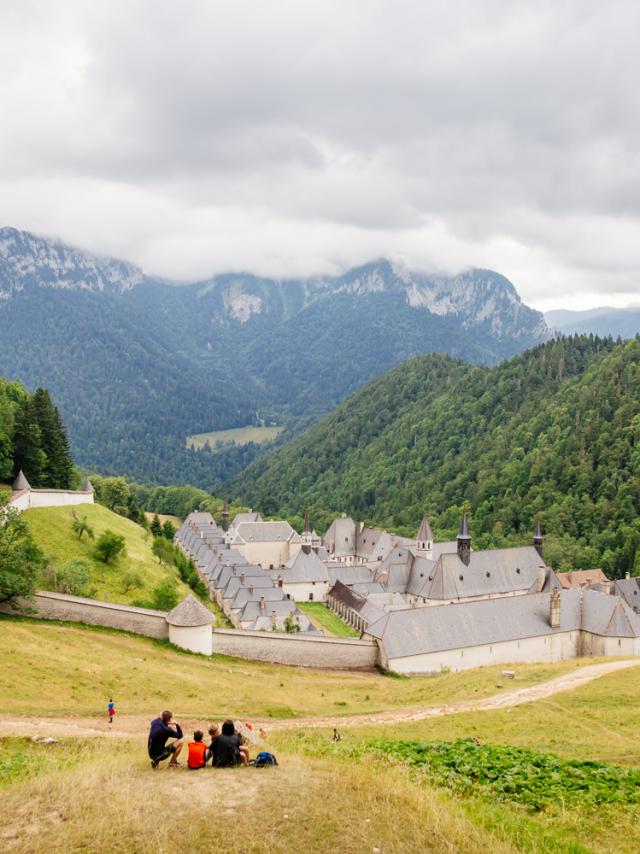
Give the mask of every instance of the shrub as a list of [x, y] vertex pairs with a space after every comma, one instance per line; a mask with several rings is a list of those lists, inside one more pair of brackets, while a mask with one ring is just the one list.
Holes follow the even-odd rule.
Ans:
[[125, 594], [136, 588], [139, 588], [143, 586], [143, 581], [140, 575], [134, 572], [128, 572], [122, 576], [120, 588], [122, 593]]
[[66, 594], [80, 596], [92, 596], [96, 590], [88, 588], [91, 577], [91, 570], [87, 562], [81, 559], [71, 559], [58, 567], [50, 563], [43, 573], [44, 580], [50, 590]]
[[156, 587], [153, 592], [153, 603], [152, 607], [158, 610], [164, 611], [168, 611], [175, 607], [178, 603], [178, 595], [174, 584], [169, 579]]
[[95, 550], [95, 557], [106, 564], [113, 563], [125, 549], [125, 538], [107, 529], [101, 534], [96, 543]]

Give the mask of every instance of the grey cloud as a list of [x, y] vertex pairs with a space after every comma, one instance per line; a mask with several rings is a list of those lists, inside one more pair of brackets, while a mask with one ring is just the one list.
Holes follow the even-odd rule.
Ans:
[[324, 272], [382, 254], [401, 254], [409, 264], [452, 270], [479, 263], [511, 276], [526, 299], [543, 304], [558, 299], [622, 298], [636, 291], [640, 252], [635, 234], [640, 216], [640, 112], [635, 87], [640, 65], [636, 44], [640, 8], [635, 2], [462, 2], [263, 2], [75, 2], [53, 4], [4, 3], [0, 15], [0, 71], [6, 84], [0, 94], [0, 108], [7, 119], [0, 130], [0, 214], [5, 222], [56, 234], [94, 249], [120, 252], [161, 272], [186, 278], [232, 267], [279, 274]]

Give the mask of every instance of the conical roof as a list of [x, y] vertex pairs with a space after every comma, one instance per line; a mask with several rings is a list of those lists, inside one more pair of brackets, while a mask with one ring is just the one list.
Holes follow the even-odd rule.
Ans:
[[422, 521], [421, 525], [416, 536], [416, 540], [420, 542], [426, 541], [427, 542], [433, 542], [433, 534], [430, 525], [428, 515], [425, 511]]
[[167, 614], [166, 619], [170, 625], [186, 627], [192, 627], [208, 625], [212, 624], [214, 620], [213, 614], [190, 593], [188, 596]]
[[457, 537], [458, 540], [470, 540], [471, 538], [468, 527], [468, 522], [466, 513], [464, 513], [461, 522], [460, 528]]
[[22, 470], [20, 470], [13, 484], [13, 491], [29, 490], [30, 486]]
[[90, 481], [87, 477], [85, 479], [82, 486], [82, 491], [85, 492], [92, 493], [95, 491], [94, 490]]

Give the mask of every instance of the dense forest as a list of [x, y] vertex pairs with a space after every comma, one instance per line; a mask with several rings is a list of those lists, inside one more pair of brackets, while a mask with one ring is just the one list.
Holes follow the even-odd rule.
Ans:
[[32, 487], [69, 489], [77, 483], [77, 476], [70, 453], [66, 431], [57, 408], [46, 390], [39, 388], [31, 395], [18, 383], [0, 378], [0, 481], [11, 481], [21, 469]]
[[600, 566], [613, 575], [640, 570], [640, 339], [623, 342], [577, 335], [548, 342], [493, 368], [470, 366], [443, 355], [421, 356], [401, 365], [351, 396], [332, 414], [289, 445], [254, 463], [234, 484], [238, 494], [255, 507], [294, 513], [307, 501], [317, 515], [345, 511], [361, 519], [406, 533], [414, 532], [424, 511], [429, 511], [437, 537], [454, 537], [462, 507], [468, 509], [475, 547], [529, 542], [536, 514], [540, 514], [546, 534], [546, 557], [558, 568]]
[[101, 259], [14, 229], [0, 229], [0, 362], [4, 374], [32, 390], [42, 385], [52, 393], [67, 425], [74, 457], [79, 466], [148, 483], [191, 483], [208, 490], [217, 489], [268, 449], [255, 444], [215, 452], [187, 450], [188, 435], [262, 423], [283, 425], [280, 445], [335, 408], [347, 395], [400, 362], [418, 353], [443, 351], [469, 362], [492, 364], [544, 339], [549, 334], [541, 315], [522, 303], [513, 285], [495, 271], [471, 270], [450, 279], [400, 271], [383, 259], [328, 279], [276, 281], [247, 274], [224, 274], [203, 282], [179, 286], [149, 277], [124, 262]]

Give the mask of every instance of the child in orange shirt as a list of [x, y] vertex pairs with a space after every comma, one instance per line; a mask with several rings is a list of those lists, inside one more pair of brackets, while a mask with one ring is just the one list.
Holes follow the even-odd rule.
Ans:
[[194, 732], [194, 740], [188, 744], [188, 760], [187, 764], [190, 770], [195, 770], [206, 767], [207, 749], [203, 741], [203, 732], [199, 730]]

